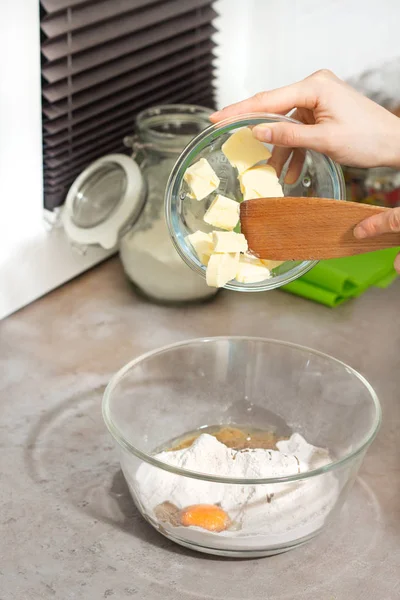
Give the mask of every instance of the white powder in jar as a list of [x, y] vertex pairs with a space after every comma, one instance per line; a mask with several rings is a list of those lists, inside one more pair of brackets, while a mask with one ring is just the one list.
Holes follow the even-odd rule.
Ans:
[[146, 204], [137, 224], [122, 237], [120, 244], [120, 256], [125, 271], [129, 278], [149, 296], [160, 301], [175, 302], [188, 301], [207, 298], [215, 295], [216, 290], [207, 286], [205, 279], [190, 269], [179, 256], [172, 243], [164, 215], [164, 196], [166, 183], [175, 161], [170, 159], [164, 159], [159, 164], [148, 166], [144, 171], [148, 186]]
[[151, 228], [141, 231], [132, 231], [125, 235], [121, 241], [120, 248], [120, 255], [125, 271], [131, 280], [143, 290], [147, 295], [158, 300], [175, 302], [195, 300], [209, 297], [215, 294], [215, 290], [208, 287], [205, 280], [186, 265], [177, 253], [172, 242], [163, 216], [152, 223]]
[[[144, 510], [155, 521], [154, 510], [162, 503], [169, 502], [181, 509], [194, 504], [217, 504], [226, 511], [233, 523], [232, 528], [219, 533], [214, 533], [195, 527], [176, 527], [163, 523], [163, 527], [183, 539], [200, 544], [206, 544], [221, 548], [226, 547], [239, 549], [264, 547], [273, 544], [287, 543], [306, 536], [320, 529], [336, 501], [338, 493], [338, 482], [333, 474], [329, 473], [289, 483], [248, 485], [215, 483], [174, 474], [145, 463], [139, 467], [134, 478], [134, 485], [130, 484]], [[208, 434], [202, 434], [190, 447], [179, 451], [163, 452], [155, 456], [161, 461], [180, 468], [206, 474], [232, 478], [257, 479], [293, 475], [305, 472], [331, 462], [328, 451], [310, 445], [298, 434], [293, 434], [289, 440], [278, 442], [278, 450], [255, 449], [235, 451], [229, 448]]]

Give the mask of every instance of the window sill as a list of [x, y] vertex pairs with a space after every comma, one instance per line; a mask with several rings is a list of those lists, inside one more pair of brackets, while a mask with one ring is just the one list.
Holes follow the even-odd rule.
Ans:
[[8, 250], [6, 259], [0, 263], [0, 319], [4, 318], [75, 277], [114, 253], [100, 248], [90, 247], [84, 255], [77, 253], [70, 245], [62, 228], [58, 228], [49, 232], [41, 225], [37, 232], [27, 239], [21, 240]]

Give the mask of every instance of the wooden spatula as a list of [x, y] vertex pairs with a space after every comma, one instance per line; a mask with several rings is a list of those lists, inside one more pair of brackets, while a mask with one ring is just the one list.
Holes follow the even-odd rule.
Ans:
[[322, 198], [285, 197], [283, 198], [261, 198], [242, 202], [240, 206], [240, 219], [242, 232], [246, 237], [250, 250], [261, 258], [276, 260], [306, 260], [335, 258], [365, 253], [385, 248], [400, 246], [400, 233], [388, 233], [364, 240], [357, 240], [353, 234], [354, 227], [365, 218], [389, 209], [375, 206]]

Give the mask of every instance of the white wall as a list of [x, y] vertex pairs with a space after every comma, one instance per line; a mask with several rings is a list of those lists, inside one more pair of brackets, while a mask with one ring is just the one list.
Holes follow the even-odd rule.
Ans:
[[47, 232], [43, 220], [42, 160], [40, 65], [40, 47], [39, 0], [0, 0], [0, 319], [38, 298], [106, 257], [107, 253], [99, 249], [90, 249], [84, 257], [73, 252], [61, 230]]
[[[217, 46], [214, 52], [217, 57], [217, 89], [219, 106], [224, 106], [229, 103], [244, 98], [248, 94], [245, 75], [248, 69], [248, 57], [250, 49], [249, 43], [251, 19], [250, 7], [254, 4], [254, 0], [216, 0], [215, 8], [219, 15], [214, 24], [218, 31], [215, 35]], [[243, 9], [246, 1], [246, 10]]]
[[38, 225], [41, 219], [42, 193], [41, 115], [40, 78], [40, 55], [39, 50], [40, 36], [38, 3], [34, 1], [13, 0], [12, 2], [0, 2], [0, 184], [0, 266], [8, 259], [15, 239], [27, 235], [33, 225]]
[[346, 79], [357, 76], [367, 69], [378, 66], [400, 55], [400, 44], [398, 40], [398, 33], [400, 22], [400, 0], [218, 0], [216, 7], [222, 16], [216, 24], [222, 29], [216, 38], [221, 45], [218, 51], [218, 104], [223, 106], [265, 89], [275, 88], [296, 81], [321, 68], [329, 68], [339, 76]]

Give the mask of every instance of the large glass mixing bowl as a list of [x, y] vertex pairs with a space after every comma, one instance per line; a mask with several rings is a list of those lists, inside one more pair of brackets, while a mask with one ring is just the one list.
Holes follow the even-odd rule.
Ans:
[[[201, 263], [187, 239], [187, 235], [199, 230], [209, 233], [213, 228], [205, 223], [203, 218], [214, 197], [214, 193], [199, 202], [190, 197], [189, 189], [183, 177], [187, 169], [201, 158], [205, 158], [211, 165], [220, 180], [218, 193], [240, 201], [242, 197], [236, 171], [229, 162], [223, 153], [221, 147], [234, 132], [243, 127], [251, 127], [258, 124], [282, 121], [296, 123], [294, 119], [286, 116], [263, 113], [258, 113], [227, 119], [206, 129], [190, 142], [180, 156], [171, 173], [166, 190], [165, 201], [166, 218], [173, 243], [182, 259], [196, 272], [205, 277], [206, 267]], [[330, 198], [340, 200], [345, 200], [345, 186], [341, 168], [325, 155], [310, 150], [296, 149], [287, 159], [280, 174], [280, 181], [285, 196], [305, 196]], [[318, 261], [288, 261], [272, 270], [270, 278], [258, 283], [246, 284], [233, 280], [224, 286], [231, 290], [250, 292], [270, 290], [289, 283], [309, 271]], [[285, 180], [289, 167], [296, 163], [297, 179], [289, 184]], [[273, 152], [274, 147], [270, 144], [264, 144]]]
[[[120, 451], [120, 463], [135, 504], [145, 519], [164, 535], [182, 545], [207, 553], [240, 557], [269, 555], [289, 550], [311, 539], [333, 520], [348, 495], [366, 451], [378, 431], [381, 415], [379, 401], [373, 389], [361, 375], [342, 362], [316, 351], [288, 343], [264, 339], [240, 337], [226, 337], [194, 340], [162, 348], [133, 360], [113, 377], [106, 390], [103, 402], [103, 417]], [[229, 478], [172, 466], [154, 456], [161, 450], [169, 448], [186, 433], [210, 426], [226, 426], [262, 430], [285, 439], [297, 432], [311, 444], [328, 450], [329, 456], [325, 463], [304, 472], [265, 478]], [[238, 527], [218, 533], [166, 522], [158, 512], [159, 503], [191, 504], [201, 504], [220, 494], [247, 499], [245, 504], [230, 507], [237, 512], [255, 509], [249, 527]], [[177, 491], [183, 485], [187, 494], [181, 500]], [[257, 496], [256, 507], [248, 503]]]

